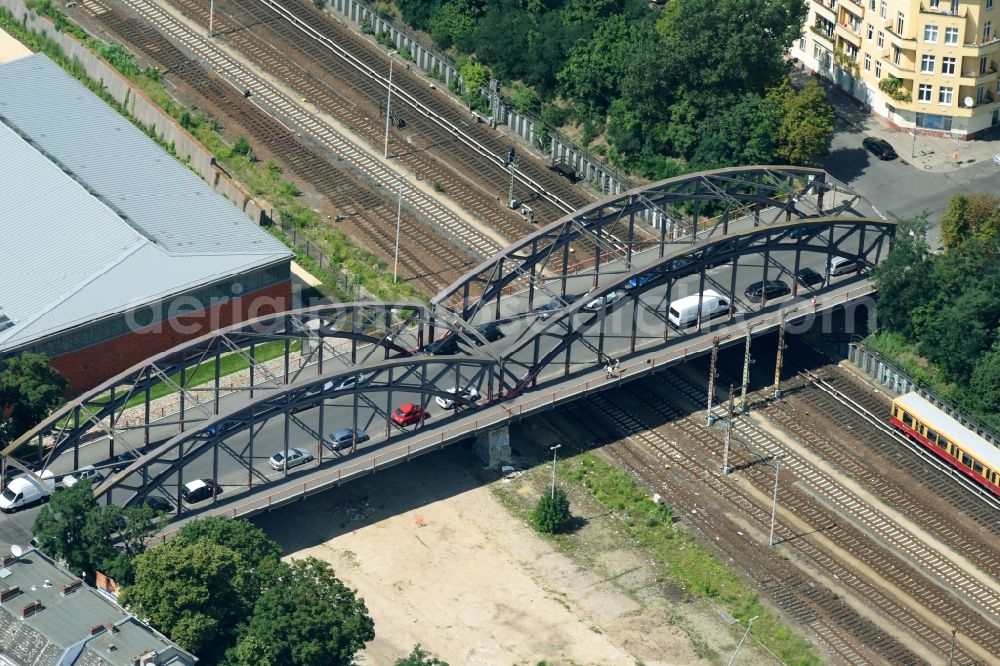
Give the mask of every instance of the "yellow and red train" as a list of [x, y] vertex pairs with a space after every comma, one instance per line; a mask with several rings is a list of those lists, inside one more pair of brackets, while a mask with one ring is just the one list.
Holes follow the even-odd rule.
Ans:
[[911, 392], [893, 399], [890, 412], [890, 423], [914, 441], [918, 442], [973, 480], [1000, 496], [1000, 449], [967, 428], [917, 393]]

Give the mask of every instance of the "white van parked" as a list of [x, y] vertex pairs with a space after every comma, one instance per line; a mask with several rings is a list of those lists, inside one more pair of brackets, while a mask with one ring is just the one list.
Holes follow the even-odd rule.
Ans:
[[864, 266], [862, 261], [850, 259], [840, 256], [833, 256], [829, 262], [828, 268], [830, 276], [839, 276], [844, 274], [856, 272]]
[[55, 481], [50, 471], [42, 472], [42, 481], [30, 474], [19, 476], [10, 481], [6, 488], [0, 496], [0, 511], [7, 513], [42, 502], [46, 501], [54, 489]]
[[699, 301], [701, 305], [701, 319], [706, 320], [727, 313], [729, 309], [729, 302], [713, 290], [707, 290], [701, 294], [696, 294], [679, 299], [670, 304], [668, 312], [668, 320], [678, 328], [693, 325], [698, 321], [698, 311]]

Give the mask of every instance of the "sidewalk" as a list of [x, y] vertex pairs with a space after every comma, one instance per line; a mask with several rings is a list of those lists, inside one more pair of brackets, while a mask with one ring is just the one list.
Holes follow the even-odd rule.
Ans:
[[892, 145], [898, 154], [901, 162], [921, 170], [941, 173], [954, 171], [979, 162], [990, 162], [995, 154], [1000, 153], [1000, 128], [996, 128], [980, 137], [965, 141], [949, 137], [932, 136], [919, 134], [915, 137], [911, 131], [893, 128], [887, 121], [862, 109], [860, 102], [848, 93], [822, 77], [812, 77], [801, 69], [793, 68], [790, 75], [794, 83], [803, 84], [808, 80], [815, 80], [826, 89], [836, 117], [849, 126], [851, 132], [859, 134], [858, 145], [865, 135], [884, 139]]

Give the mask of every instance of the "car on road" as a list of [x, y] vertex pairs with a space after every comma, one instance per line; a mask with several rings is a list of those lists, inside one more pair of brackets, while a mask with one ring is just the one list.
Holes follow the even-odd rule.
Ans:
[[314, 456], [307, 449], [301, 448], [290, 448], [287, 452], [287, 458], [284, 451], [275, 452], [268, 460], [269, 467], [277, 471], [287, 470], [314, 460]]
[[324, 384], [323, 390], [327, 391], [332, 390], [346, 390], [354, 388], [358, 384], [363, 382], [367, 379], [367, 375], [364, 373], [359, 373], [340, 380], [332, 380]]
[[104, 479], [104, 475], [92, 465], [86, 465], [75, 472], [64, 476], [61, 480], [62, 485], [66, 488], [71, 488], [77, 483], [82, 480], [86, 480], [90, 481], [92, 485], [95, 485]]
[[215, 424], [207, 428], [205, 432], [210, 436], [220, 435], [236, 427], [239, 424], [235, 422], [223, 422], [221, 423]]
[[167, 499], [159, 496], [148, 496], [140, 503], [151, 508], [158, 513], [168, 513], [174, 511], [174, 503]]
[[628, 282], [628, 287], [633, 289], [644, 286], [656, 277], [659, 274], [655, 272], [649, 272], [644, 274], [630, 278]]
[[851, 259], [840, 256], [834, 256], [829, 260], [828, 267], [828, 271], [831, 276], [838, 276], [851, 273], [859, 273], [867, 268], [867, 264], [863, 260], [857, 259]]
[[[499, 322], [490, 322], [490, 323], [476, 327], [477, 332], [485, 338], [487, 342], [494, 342], [501, 339], [506, 335], [501, 331]], [[477, 345], [481, 346], [481, 341], [475, 339]]]
[[222, 493], [222, 489], [211, 480], [205, 479], [198, 479], [187, 483], [182, 487], [181, 494], [183, 501], [189, 504], [194, 504], [218, 495]]
[[330, 434], [328, 439], [334, 450], [338, 451], [346, 448], [350, 448], [354, 443], [360, 444], [369, 440], [369, 437], [365, 430], [360, 428], [356, 429], [347, 428], [343, 428], [335, 431]]
[[866, 137], [863, 141], [863, 147], [871, 152], [881, 160], [890, 160], [896, 158], [897, 154], [889, 143], [883, 139], [874, 137]]
[[800, 285], [806, 287], [810, 287], [823, 282], [824, 280], [823, 276], [811, 268], [806, 267], [800, 269], [795, 275], [795, 281]]
[[414, 403], [407, 403], [394, 410], [391, 416], [392, 421], [400, 426], [404, 426], [419, 422], [423, 419], [427, 420], [431, 416], [429, 412], [418, 405]]
[[420, 349], [421, 352], [433, 355], [448, 355], [458, 353], [458, 347], [459, 337], [450, 332], [442, 337], [426, 345]]
[[112, 473], [117, 473], [122, 471], [128, 467], [131, 463], [139, 458], [143, 451], [126, 451], [110, 459]]
[[566, 295], [553, 299], [535, 310], [536, 314], [538, 314], [540, 319], [545, 320], [556, 310], [560, 309], [565, 306], [569, 306], [579, 299], [581, 295], [571, 294]]
[[456, 409], [460, 407], [473, 405], [481, 396], [480, 392], [474, 387], [470, 386], [463, 389], [458, 387], [449, 388], [446, 392], [453, 397], [436, 396], [435, 400], [438, 405], [444, 409]]
[[995, 164], [1000, 165], [1000, 153], [994, 155], [992, 159]]
[[744, 292], [745, 296], [750, 302], [757, 303], [774, 299], [789, 294], [791, 290], [788, 284], [781, 280], [758, 281], [749, 285]]
[[593, 299], [584, 305], [583, 309], [588, 311], [595, 312], [599, 310], [603, 307], [611, 304], [620, 299], [623, 294], [617, 291], [614, 291], [604, 295]]

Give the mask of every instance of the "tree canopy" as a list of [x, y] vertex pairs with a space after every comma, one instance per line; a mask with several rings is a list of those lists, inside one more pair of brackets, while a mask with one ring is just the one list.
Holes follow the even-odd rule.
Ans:
[[51, 365], [44, 354], [25, 352], [2, 362], [0, 373], [0, 447], [5, 446], [36, 425], [64, 401], [64, 395], [68, 388], [68, 383]]
[[352, 664], [355, 655], [374, 637], [374, 624], [363, 601], [337, 578], [328, 564], [312, 557], [280, 564], [272, 585], [259, 597], [234, 649], [230, 651], [226, 663], [230, 666], [329, 666]]
[[[428, 31], [439, 46], [456, 50], [460, 61], [472, 55], [502, 81], [529, 84], [542, 99], [541, 118], [559, 126], [568, 120], [578, 126], [585, 145], [601, 132], [610, 145], [609, 158], [618, 165], [649, 178], [669, 177], [683, 171], [742, 164], [788, 162], [807, 165], [827, 154], [833, 132], [833, 114], [823, 89], [812, 82], [796, 93], [789, 85], [783, 55], [800, 34], [808, 7], [800, 0], [773, 0], [763, 5], [755, 0], [672, 0], [660, 11], [639, 0], [475, 0], [395, 0], [402, 14], [414, 26]], [[467, 78], [462, 67], [465, 84], [475, 88], [479, 77]]]

